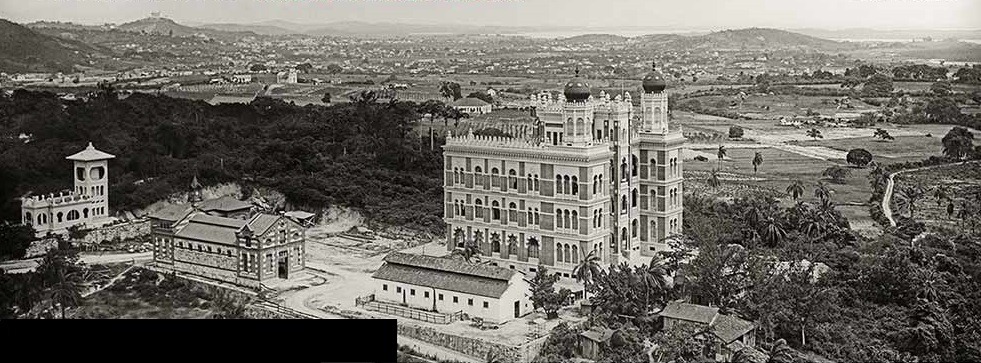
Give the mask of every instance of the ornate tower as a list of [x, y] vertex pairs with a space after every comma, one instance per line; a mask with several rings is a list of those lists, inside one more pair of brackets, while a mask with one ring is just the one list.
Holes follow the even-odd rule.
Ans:
[[591, 95], [590, 87], [588, 83], [579, 78], [579, 70], [577, 66], [575, 77], [566, 84], [564, 90], [563, 94], [565, 101], [562, 106], [563, 108], [563, 128], [562, 139], [565, 144], [570, 144], [578, 146], [584, 146], [592, 140], [592, 121], [595, 107], [589, 102]]
[[202, 191], [203, 187], [198, 181], [198, 180], [195, 174], [190, 185], [191, 191], [189, 195], [188, 202], [194, 203], [201, 202], [203, 199]]
[[108, 212], [108, 160], [116, 157], [114, 155], [95, 149], [90, 141], [85, 150], [72, 155], [65, 158], [74, 162], [74, 178], [75, 193], [92, 198], [91, 207], [100, 213], [92, 212], [98, 216], [105, 216]]
[[641, 255], [649, 256], [668, 248], [665, 239], [682, 231], [683, 198], [682, 183], [683, 179], [682, 162], [682, 150], [685, 140], [679, 125], [669, 126], [667, 113], [668, 105], [667, 95], [663, 92], [666, 87], [663, 75], [652, 64], [652, 71], [643, 78], [643, 93], [641, 97], [642, 123], [638, 134], [639, 142], [640, 185], [641, 205], [639, 224], [640, 233]]

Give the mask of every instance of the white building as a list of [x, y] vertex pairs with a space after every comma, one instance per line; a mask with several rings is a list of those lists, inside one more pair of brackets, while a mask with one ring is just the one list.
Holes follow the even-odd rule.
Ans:
[[466, 97], [451, 103], [451, 107], [473, 116], [484, 114], [492, 111], [492, 105], [478, 98]]
[[253, 80], [253, 76], [250, 74], [235, 74], [230, 77], [232, 82], [235, 83], [239, 84], [246, 83], [251, 83]]
[[612, 98], [603, 93], [593, 98], [587, 82], [578, 76], [568, 82], [556, 101], [547, 93], [532, 98], [534, 122], [533, 135], [517, 135], [513, 138], [485, 137], [470, 134], [448, 138], [444, 150], [444, 195], [447, 249], [463, 248], [468, 241], [478, 245], [482, 258], [496, 265], [533, 274], [541, 264], [568, 279], [583, 256], [595, 253], [605, 265], [622, 262], [641, 263], [658, 252], [669, 249], [664, 239], [681, 232], [683, 205], [681, 149], [685, 141], [680, 127], [668, 124], [666, 84], [660, 72], [653, 70], [644, 78], [639, 110], [635, 109], [629, 93]]
[[478, 317], [492, 323], [501, 323], [524, 316], [532, 312], [533, 308], [530, 298], [530, 289], [523, 273], [509, 269], [480, 264], [475, 264], [443, 257], [410, 254], [394, 252], [384, 258], [385, 263], [372, 275], [375, 300], [398, 304], [417, 309], [448, 314], [462, 312], [471, 317]]
[[90, 142], [86, 149], [66, 158], [74, 162], [74, 190], [54, 194], [22, 197], [22, 214], [24, 223], [33, 226], [38, 235], [45, 235], [49, 232], [62, 233], [72, 226], [84, 224], [90, 227], [100, 225], [108, 222], [109, 215], [108, 202], [108, 160], [116, 156], [95, 149]]
[[293, 84], [298, 83], [298, 78], [296, 69], [291, 69], [288, 71], [284, 71], [277, 73], [277, 83]]

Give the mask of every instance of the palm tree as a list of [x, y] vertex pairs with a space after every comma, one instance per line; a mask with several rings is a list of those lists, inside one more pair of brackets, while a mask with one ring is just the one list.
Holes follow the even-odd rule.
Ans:
[[66, 275], [63, 271], [59, 271], [58, 281], [51, 286], [48, 294], [50, 299], [60, 307], [62, 320], [64, 319], [67, 306], [68, 307], [78, 306], [82, 299], [81, 294], [82, 286], [76, 275], [70, 273]]
[[764, 161], [763, 157], [761, 152], [756, 152], [753, 161], [752, 159], [752, 164], [754, 168], [754, 176], [757, 172], [758, 166], [762, 165]]
[[464, 244], [463, 248], [457, 249], [450, 254], [461, 257], [468, 263], [480, 262], [481, 258], [478, 244], [471, 238], [468, 238]]
[[781, 226], [779, 221], [771, 215], [764, 218], [760, 221], [760, 226], [762, 230], [760, 234], [765, 242], [766, 242], [771, 246], [776, 246], [783, 242], [787, 235], [786, 230]]
[[795, 361], [793, 350], [787, 343], [784, 339], [778, 339], [771, 348], [769, 352], [770, 358], [768, 363], [791, 363]]
[[586, 297], [586, 293], [589, 288], [592, 287], [595, 281], [599, 276], [602, 271], [601, 265], [601, 257], [593, 250], [581, 258], [579, 263], [572, 272], [576, 280], [584, 285], [584, 298]]
[[806, 132], [807, 137], [811, 137], [815, 140], [818, 138], [823, 138], [823, 136], [820, 131], [815, 128], [812, 128]]
[[829, 188], [827, 184], [822, 181], [818, 181], [816, 188], [814, 192], [815, 197], [822, 201], [826, 200], [830, 200], [832, 193], [831, 189]]
[[719, 177], [719, 170], [714, 168], [711, 172], [707, 182], [712, 188], [716, 188], [716, 189], [721, 185], [721, 181]]
[[934, 188], [933, 192], [938, 208], [943, 203], [941, 202], [949, 198], [950, 192], [950, 188], [945, 184], [939, 184]]
[[640, 271], [642, 274], [641, 278], [642, 278], [647, 289], [645, 293], [645, 308], [650, 306], [650, 302], [649, 300], [651, 292], [659, 293], [663, 296], [669, 289], [667, 278], [669, 275], [665, 262], [662, 258], [656, 256], [651, 259], [650, 265], [642, 265]]
[[926, 194], [925, 190], [920, 185], [906, 185], [899, 190], [897, 194], [898, 198], [897, 203], [900, 208], [908, 210], [911, 218], [914, 218], [916, 207], [916, 203], [923, 198]]
[[723, 159], [727, 154], [727, 149], [723, 146], [725, 145], [721, 145], [718, 147], [717, 156], [719, 164], [719, 169], [722, 169], [722, 164]]
[[795, 201], [804, 194], [804, 187], [803, 183], [799, 180], [794, 180], [786, 189], [787, 193], [791, 195]]

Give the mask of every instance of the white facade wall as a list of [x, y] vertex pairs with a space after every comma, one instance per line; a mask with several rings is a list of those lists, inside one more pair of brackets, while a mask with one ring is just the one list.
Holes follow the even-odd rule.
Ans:
[[[508, 288], [500, 298], [495, 298], [465, 293], [378, 279], [372, 279], [374, 286], [374, 295], [377, 300], [399, 304], [405, 304], [412, 308], [428, 311], [432, 311], [435, 302], [436, 311], [445, 314], [450, 314], [460, 311], [472, 317], [479, 317], [490, 322], [501, 323], [514, 319], [513, 310], [515, 300], [520, 304], [520, 316], [526, 315], [532, 311], [532, 305], [529, 297], [530, 291], [527, 283], [523, 279], [523, 274], [516, 274]], [[487, 307], [483, 307], [486, 301]], [[469, 304], [472, 299], [473, 305]]]

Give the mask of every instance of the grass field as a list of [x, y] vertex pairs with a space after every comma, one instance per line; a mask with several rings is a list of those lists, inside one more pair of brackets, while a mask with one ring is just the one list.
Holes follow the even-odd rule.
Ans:
[[870, 137], [849, 138], [798, 142], [798, 145], [807, 146], [822, 146], [844, 151], [860, 148], [865, 149], [872, 153], [876, 161], [882, 163], [889, 163], [921, 160], [933, 155], [939, 155], [942, 150], [941, 136], [935, 135], [931, 137], [921, 136], [900, 136], [891, 141], [884, 141]]
[[[896, 185], [895, 190], [900, 190], [907, 185], [918, 185], [927, 190], [924, 198], [916, 204], [916, 211], [915, 218], [919, 221], [937, 226], [957, 227], [959, 222], [954, 218], [949, 218], [946, 212], [948, 200], [942, 200], [939, 204], [934, 195], [934, 189], [941, 184], [948, 187], [950, 191], [949, 195], [955, 206], [954, 216], [966, 203], [976, 203], [981, 194], [981, 164], [975, 162], [958, 165], [952, 165], [902, 174], [896, 177]], [[908, 216], [908, 211], [899, 208], [898, 199], [894, 194], [892, 201], [893, 212]]]

